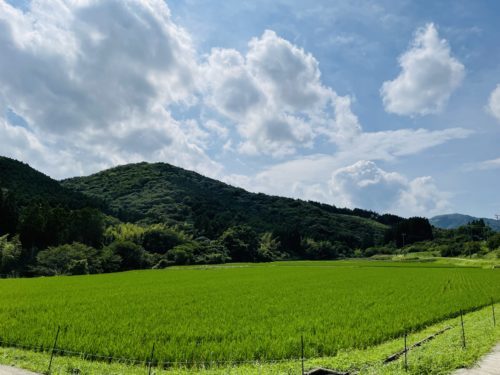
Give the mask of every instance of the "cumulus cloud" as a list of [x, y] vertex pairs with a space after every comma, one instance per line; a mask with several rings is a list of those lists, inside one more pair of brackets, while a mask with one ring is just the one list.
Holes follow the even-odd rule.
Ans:
[[500, 121], [500, 83], [492, 92], [490, 95], [487, 107], [487, 109], [491, 115], [493, 115], [496, 119]]
[[327, 155], [315, 155], [278, 165], [261, 172], [253, 177], [238, 175], [229, 176], [225, 181], [256, 191], [263, 191], [275, 195], [277, 186], [283, 194], [292, 197], [323, 202], [342, 207], [370, 209], [381, 213], [388, 212], [406, 216], [431, 216], [445, 212], [450, 209], [449, 198], [450, 194], [439, 189], [431, 177], [426, 176], [409, 179], [400, 173], [384, 171], [375, 162], [367, 160], [359, 160], [350, 164], [343, 164]]
[[[55, 145], [61, 145], [73, 155], [87, 159], [85, 172], [93, 171], [90, 166], [109, 166], [120, 163], [143, 160], [163, 160], [212, 175], [222, 167], [211, 161], [204, 151], [207, 134], [197, 123], [189, 120], [181, 121], [174, 119], [169, 110], [172, 106], [188, 106], [195, 103], [198, 90], [198, 62], [189, 34], [172, 22], [169, 9], [162, 0], [139, 1], [135, 0], [115, 1], [55, 2], [44, 0], [31, 1], [28, 11], [23, 12], [2, 1], [0, 5], [0, 107], [4, 113], [8, 107], [24, 120], [31, 134], [36, 134], [39, 143], [45, 145], [47, 153], [58, 154]], [[0, 143], [5, 148], [6, 137]], [[51, 174], [61, 175], [57, 169]], [[92, 164], [89, 159], [98, 159]]]
[[357, 163], [337, 170], [333, 173], [329, 186], [332, 197], [338, 205], [348, 207], [362, 207], [382, 212], [392, 210], [395, 202], [406, 184], [405, 179], [400, 175], [396, 173], [390, 173], [378, 168], [376, 164], [370, 161], [358, 161]]
[[253, 38], [249, 43], [246, 55], [231, 49], [213, 49], [203, 69], [205, 78], [205, 102], [214, 109], [234, 122], [242, 139], [239, 148], [240, 152], [253, 155], [264, 154], [279, 156], [293, 154], [298, 148], [311, 147], [314, 139], [322, 127], [332, 127], [336, 121], [331, 114], [339, 107], [339, 118], [346, 111], [344, 102], [348, 99], [337, 96], [332, 89], [326, 87], [321, 83], [319, 65], [316, 59], [304, 50], [281, 38], [274, 31], [266, 30], [260, 38]]
[[423, 28], [418, 29], [410, 49], [400, 56], [399, 61], [402, 70], [398, 77], [391, 81], [384, 82], [380, 91], [385, 109], [388, 112], [400, 115], [426, 115], [440, 112], [444, 107], [452, 93], [461, 83], [465, 74], [465, 69], [462, 63], [452, 56], [448, 41], [439, 38], [438, 32], [434, 24], [430, 23]]
[[414, 215], [431, 216], [448, 208], [447, 194], [440, 192], [434, 183], [431, 177], [420, 177], [413, 180], [409, 180], [401, 174], [393, 172], [388, 172], [378, 167], [373, 161], [361, 160], [352, 165], [336, 170], [333, 174], [329, 184], [330, 191], [333, 201], [339, 205], [350, 207], [361, 207], [381, 212], [391, 212], [406, 215]]
[[[195, 50], [188, 32], [174, 23], [167, 6], [163, 0], [58, 1], [33, 0], [23, 12], [0, 0], [0, 148], [3, 154], [24, 160], [55, 177], [65, 177], [88, 173], [119, 164], [142, 161], [164, 161], [203, 173], [257, 191], [335, 203], [330, 180], [332, 173], [354, 165], [359, 160], [387, 161], [418, 152], [451, 140], [468, 136], [470, 131], [455, 128], [437, 131], [405, 129], [391, 131], [365, 132], [352, 109], [353, 97], [340, 95], [322, 82], [319, 64], [313, 55], [269, 30], [249, 41], [246, 52], [214, 47], [207, 56], [200, 56]], [[441, 81], [430, 95], [432, 99], [416, 96], [418, 110], [412, 113], [423, 113], [421, 107], [430, 102], [434, 105], [441, 100], [433, 92], [443, 92], [447, 82], [457, 81], [458, 69], [463, 76], [463, 66], [452, 58], [447, 43], [439, 39], [432, 25], [418, 33], [413, 48], [401, 58], [403, 69], [401, 76], [386, 85], [390, 91], [409, 77], [418, 76], [417, 82]], [[254, 175], [228, 175], [222, 165], [209, 157], [219, 152], [280, 157], [313, 150], [312, 154], [272, 165], [268, 162]], [[382, 177], [372, 186], [405, 186], [401, 189], [416, 198], [418, 191], [433, 196], [432, 180], [410, 180], [372, 167]], [[415, 71], [414, 59], [435, 72], [439, 79]], [[330, 154], [316, 154], [314, 148], [318, 139], [333, 150]], [[442, 78], [441, 71], [449, 71], [450, 80]], [[347, 202], [354, 197], [338, 193]], [[413, 95], [413, 91], [403, 91], [407, 98]], [[348, 176], [345, 169], [337, 178]]]

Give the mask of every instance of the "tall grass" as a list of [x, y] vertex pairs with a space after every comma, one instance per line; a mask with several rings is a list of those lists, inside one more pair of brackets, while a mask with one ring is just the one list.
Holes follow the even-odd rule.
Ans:
[[300, 352], [300, 336], [304, 334], [307, 358], [334, 355], [337, 351], [352, 348], [365, 348], [401, 335], [406, 330], [413, 330], [454, 315], [459, 309], [472, 309], [489, 303], [491, 298], [500, 296], [500, 271], [473, 268], [429, 267], [391, 263], [389, 267], [373, 267], [374, 262], [355, 262], [311, 262], [254, 266], [183, 268], [76, 277], [0, 280], [0, 340], [47, 348], [51, 346], [57, 327], [62, 326], [58, 347], [69, 350], [99, 355], [144, 359], [149, 357], [152, 345], [156, 343], [155, 358], [160, 361], [192, 361], [196, 362], [282, 359], [299, 357]]

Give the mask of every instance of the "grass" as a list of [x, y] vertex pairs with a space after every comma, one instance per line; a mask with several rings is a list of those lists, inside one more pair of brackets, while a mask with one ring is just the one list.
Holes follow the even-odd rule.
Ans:
[[149, 357], [152, 345], [156, 343], [155, 360], [163, 362], [201, 361], [212, 368], [215, 361], [253, 361], [286, 360], [299, 357], [300, 352], [300, 336], [304, 336], [306, 342], [305, 353], [308, 358], [334, 358], [332, 365], [356, 365], [356, 358], [379, 358], [382, 349], [370, 353], [370, 348], [391, 348], [390, 343], [407, 331], [418, 332], [423, 328], [456, 315], [458, 309], [473, 310], [489, 303], [491, 297], [500, 296], [500, 274], [498, 270], [409, 262], [342, 261], [338, 262], [286, 262], [263, 265], [232, 265], [221, 267], [181, 267], [174, 269], [76, 277], [0, 280], [0, 336], [2, 340], [44, 349], [51, 347], [58, 324], [62, 327], [58, 347], [71, 351], [143, 360]]
[[[448, 374], [457, 368], [470, 367], [482, 356], [488, 352], [494, 344], [500, 341], [500, 324], [493, 328], [491, 306], [465, 315], [466, 349], [462, 349], [462, 338], [459, 318], [455, 318], [446, 320], [409, 335], [407, 343], [412, 344], [446, 327], [453, 327], [434, 339], [408, 353], [408, 372], [404, 367], [403, 357], [387, 365], [381, 364], [384, 358], [403, 349], [403, 342], [400, 337], [366, 349], [352, 349], [339, 351], [336, 356], [311, 359], [305, 361], [305, 370], [317, 367], [323, 367], [346, 371], [355, 371], [362, 375], [384, 374], [388, 375], [405, 374], [415, 375], [426, 374]], [[247, 375], [260, 374], [299, 374], [301, 369], [301, 362], [297, 360], [273, 364], [257, 362], [253, 364], [239, 365], [214, 366], [203, 368], [179, 368], [163, 369], [153, 368], [152, 373], [156, 375], [177, 375], [199, 373], [208, 375], [223, 374]], [[147, 367], [121, 363], [111, 363], [85, 360], [76, 356], [56, 356], [53, 362], [52, 374], [57, 375], [79, 374], [84, 375], [144, 375], [148, 373]], [[49, 353], [43, 353], [11, 348], [0, 348], [0, 363], [24, 368], [42, 373], [47, 370], [50, 357]]]

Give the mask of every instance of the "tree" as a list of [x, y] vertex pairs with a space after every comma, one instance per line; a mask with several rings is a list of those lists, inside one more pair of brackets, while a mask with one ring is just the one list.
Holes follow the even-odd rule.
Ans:
[[119, 256], [121, 260], [120, 270], [124, 271], [127, 270], [140, 269], [148, 266], [146, 255], [144, 250], [141, 246], [134, 243], [134, 242], [123, 240], [119, 240], [110, 244], [107, 251], [110, 251], [114, 254]]
[[490, 236], [487, 242], [487, 245], [490, 250], [494, 250], [500, 248], [500, 233], [495, 233], [494, 235]]
[[251, 262], [256, 261], [258, 244], [257, 235], [255, 231], [250, 227], [246, 225], [241, 225], [228, 228], [221, 236], [220, 239], [221, 244], [227, 248], [233, 261], [238, 262]]
[[5, 274], [9, 274], [14, 273], [19, 270], [21, 266], [21, 262], [22, 248], [21, 243], [18, 236], [14, 236], [11, 240], [8, 239], [8, 235], [0, 236], [0, 273]]
[[36, 266], [34, 268], [36, 274], [49, 276], [58, 275], [70, 275], [96, 273], [103, 272], [97, 250], [84, 244], [75, 242], [71, 244], [67, 244], [49, 248], [38, 253]]
[[336, 247], [329, 241], [316, 241], [307, 237], [303, 242], [304, 251], [307, 259], [317, 260], [321, 260], [338, 259], [338, 252]]
[[417, 242], [429, 240], [433, 240], [433, 234], [432, 227], [427, 218], [417, 217], [413, 217], [402, 220], [387, 231], [385, 238], [386, 242], [395, 242], [397, 247], [400, 247]]
[[143, 235], [142, 244], [146, 251], [155, 253], [164, 254], [169, 250], [182, 243], [186, 242], [186, 240], [182, 234], [175, 231], [174, 230], [162, 225], [155, 225], [146, 229]]
[[14, 234], [17, 228], [19, 216], [18, 210], [15, 198], [13, 194], [1, 188], [1, 183], [0, 186], [0, 235], [7, 234]]
[[270, 232], [266, 232], [261, 235], [259, 247], [257, 251], [257, 260], [262, 262], [277, 260], [282, 258], [283, 256], [279, 251], [281, 245], [279, 240]]
[[101, 247], [104, 237], [104, 226], [103, 215], [99, 210], [92, 208], [83, 208], [83, 209], [72, 211], [69, 219], [71, 223], [71, 240], [83, 243], [93, 247]]

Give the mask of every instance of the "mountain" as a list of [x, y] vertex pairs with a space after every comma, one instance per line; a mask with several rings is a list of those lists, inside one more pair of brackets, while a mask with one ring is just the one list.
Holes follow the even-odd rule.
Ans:
[[453, 229], [467, 224], [472, 221], [481, 219], [494, 230], [500, 232], [500, 220], [496, 220], [487, 218], [479, 218], [467, 215], [455, 213], [453, 214], [449, 214], [436, 216], [429, 219], [430, 223], [434, 226], [439, 228], [448, 229]]
[[78, 177], [61, 181], [62, 186], [84, 194], [91, 198], [97, 198], [109, 205], [113, 215], [124, 221], [147, 223], [163, 222], [172, 225], [189, 225], [197, 233], [214, 239], [230, 226], [248, 224], [258, 232], [268, 231], [296, 233], [321, 240], [339, 241], [353, 248], [370, 246], [381, 241], [387, 226], [370, 218], [375, 218], [381, 221], [396, 221], [401, 218], [390, 215], [381, 216], [369, 211], [341, 209], [328, 205], [288, 198], [251, 193], [216, 180], [205, 177], [197, 173], [163, 163], [140, 163], [121, 166], [106, 170], [87, 177]]
[[102, 208], [104, 204], [95, 199], [91, 199], [87, 196], [81, 193], [62, 186], [59, 182], [40, 172], [34, 169], [27, 164], [10, 158], [0, 156], [0, 188], [7, 192], [14, 193], [17, 204], [23, 206], [35, 200], [43, 200], [52, 205], [58, 205], [70, 208], [95, 207]]

